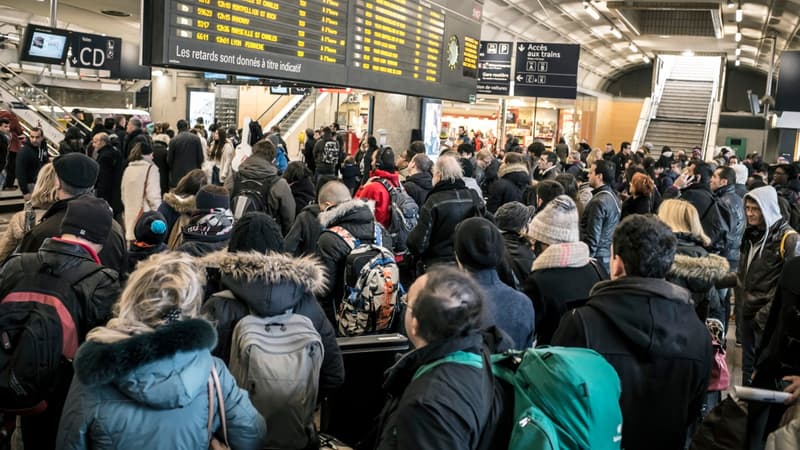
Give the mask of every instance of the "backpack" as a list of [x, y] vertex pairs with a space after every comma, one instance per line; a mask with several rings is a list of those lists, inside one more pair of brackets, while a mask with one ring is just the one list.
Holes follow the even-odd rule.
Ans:
[[235, 173], [233, 194], [231, 201], [231, 208], [235, 220], [239, 220], [245, 213], [252, 211], [257, 211], [264, 212], [271, 215], [268, 200], [270, 191], [273, 185], [278, 181], [278, 177], [272, 177], [263, 182], [250, 179], [242, 179], [240, 173]]
[[265, 448], [304, 448], [315, 435], [313, 416], [319, 388], [319, 380], [324, 354], [324, 349], [320, 335], [308, 317], [289, 311], [281, 315], [269, 317], [246, 316], [238, 322], [233, 331], [230, 370], [240, 387], [248, 391], [253, 405], [264, 418], [270, 431]]
[[338, 142], [334, 139], [324, 141], [322, 155], [322, 163], [326, 165], [334, 166], [339, 164], [340, 151]]
[[285, 149], [281, 143], [276, 147], [277, 153], [275, 160], [275, 164], [278, 170], [278, 173], [281, 174], [285, 171], [288, 165], [288, 157]]
[[700, 218], [702, 227], [711, 239], [711, 247], [716, 253], [725, 254], [727, 249], [727, 237], [731, 229], [731, 219], [732, 215], [725, 204], [711, 194], [711, 204], [702, 215]]
[[336, 226], [327, 230], [339, 236], [351, 249], [346, 259], [344, 267], [344, 278], [345, 292], [340, 304], [336, 305], [336, 319], [339, 336], [357, 336], [367, 334], [393, 332], [399, 317], [399, 299], [405, 294], [400, 282], [399, 268], [391, 251], [383, 247], [380, 226], [375, 222], [375, 244], [363, 243], [342, 227]]
[[417, 225], [419, 216], [419, 207], [411, 196], [401, 187], [394, 187], [386, 179], [375, 177], [370, 180], [381, 184], [388, 192], [390, 196], [390, 202], [391, 222], [388, 230], [392, 238], [393, 250], [396, 255], [401, 255], [407, 253], [407, 242], [408, 236], [412, 229]]
[[56, 276], [47, 270], [40, 270], [38, 255], [34, 253], [27, 253], [19, 256], [25, 275], [0, 302], [0, 412], [13, 413], [21, 415], [39, 413], [48, 407], [46, 400], [54, 388], [63, 384], [71, 372], [69, 368], [78, 348], [79, 332], [75, 319], [69, 307], [78, 303], [73, 290], [74, 284], [98, 271], [103, 270], [101, 266], [79, 266]]
[[[548, 450], [571, 449], [619, 449], [621, 445], [622, 415], [619, 403], [621, 392], [621, 383], [614, 368], [598, 353], [590, 349], [561, 347], [543, 347], [522, 351], [513, 351], [491, 356], [493, 376], [514, 393], [508, 397], [513, 399], [513, 407], [508, 405], [494, 436], [491, 449], [507, 448], [511, 450], [536, 449]], [[481, 368], [483, 358], [479, 355], [466, 352], [456, 352], [444, 358], [422, 366], [416, 371], [415, 378], [436, 365], [449, 362]]]

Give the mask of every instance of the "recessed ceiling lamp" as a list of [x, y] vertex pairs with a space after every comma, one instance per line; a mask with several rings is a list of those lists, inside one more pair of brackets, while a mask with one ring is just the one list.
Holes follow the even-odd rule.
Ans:
[[742, 33], [738, 31], [737, 32], [735, 35], [735, 42], [740, 42], [742, 38]]
[[737, 47], [735, 51], [735, 54], [737, 57], [740, 56], [742, 51], [740, 47]]
[[612, 35], [618, 39], [621, 39], [622, 37], [622, 33], [616, 28], [612, 26], [610, 31]]
[[644, 54], [642, 59], [645, 64], [649, 64], [650, 62], [650, 58], [647, 56], [645, 55]]
[[683, 52], [682, 53], [683, 56], [690, 57], [695, 56], [695, 53], [691, 50], [687, 50]]
[[743, 18], [743, 11], [741, 8], [741, 6], [740, 6], [736, 9], [735, 14], [735, 19], [737, 23], [738, 23], [742, 22]]
[[629, 46], [630, 50], [634, 53], [638, 53], [639, 49], [637, 47], [632, 41]]
[[599, 20], [600, 19], [600, 15], [598, 11], [587, 2], [584, 2], [584, 6], [585, 12], [595, 20]]
[[130, 13], [122, 11], [114, 10], [102, 10], [101, 13], [105, 15], [116, 17], [130, 17], [131, 15]]
[[161, 70], [156, 69], [151, 71], [151, 76], [154, 77], [159, 77], [163, 76], [164, 72]]
[[739, 64], [741, 64], [739, 59], [737, 58], [735, 61], [735, 66], [737, 67], [741, 65]]

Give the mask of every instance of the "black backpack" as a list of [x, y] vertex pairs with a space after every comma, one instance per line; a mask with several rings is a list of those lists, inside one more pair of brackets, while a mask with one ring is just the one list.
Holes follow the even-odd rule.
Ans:
[[727, 247], [727, 237], [730, 231], [730, 221], [731, 213], [725, 204], [709, 193], [711, 200], [710, 206], [702, 213], [700, 219], [702, 227], [711, 239], [711, 249], [716, 253], [724, 255]]
[[239, 220], [245, 213], [252, 211], [259, 211], [272, 215], [272, 211], [270, 211], [268, 199], [272, 186], [278, 181], [279, 177], [271, 177], [263, 182], [250, 179], [243, 179], [237, 172], [234, 178], [234, 185], [233, 194], [231, 200], [231, 208], [235, 220]]
[[19, 256], [25, 275], [17, 284], [0, 302], [0, 412], [24, 415], [40, 412], [47, 408], [46, 400], [54, 387], [63, 385], [65, 376], [70, 374], [69, 366], [78, 349], [80, 332], [70, 307], [79, 303], [72, 288], [77, 282], [103, 269], [99, 265], [74, 268], [59, 275], [53, 273], [47, 268], [41, 268], [37, 253], [27, 253]]
[[411, 231], [417, 225], [419, 217], [419, 207], [411, 196], [401, 187], [394, 187], [385, 179], [378, 177], [369, 180], [380, 183], [386, 189], [390, 196], [390, 204], [391, 222], [388, 230], [392, 238], [393, 250], [396, 255], [401, 255], [408, 252], [407, 245], [408, 236]]

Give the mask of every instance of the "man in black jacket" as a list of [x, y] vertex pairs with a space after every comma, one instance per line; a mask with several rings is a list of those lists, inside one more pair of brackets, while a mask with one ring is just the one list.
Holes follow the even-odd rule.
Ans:
[[676, 253], [676, 239], [670, 229], [656, 218], [650, 216], [632, 215], [621, 222], [612, 236], [614, 253], [611, 263], [611, 280], [597, 283], [592, 290], [587, 304], [564, 316], [552, 339], [552, 345], [590, 348], [604, 356], [616, 369], [622, 384], [621, 410], [623, 414], [622, 447], [628, 449], [672, 450], [684, 448], [688, 430], [700, 419], [708, 385], [713, 355], [710, 334], [695, 313], [690, 292], [665, 280]]
[[[379, 435], [376, 448], [380, 450], [409, 449], [470, 449], [485, 448], [485, 442], [491, 439], [496, 424], [491, 423], [492, 411], [498, 406], [492, 395], [492, 377], [481, 356], [484, 342], [480, 331], [484, 325], [485, 298], [480, 288], [468, 275], [451, 268], [438, 268], [419, 278], [410, 288], [404, 322], [407, 335], [416, 349], [404, 356], [386, 372], [384, 387], [391, 396], [379, 420]], [[438, 360], [455, 354], [470, 360], [472, 364], [460, 363], [437, 364]], [[487, 351], [502, 351], [490, 347]]]
[[95, 151], [96, 158], [99, 168], [97, 180], [95, 187], [95, 193], [97, 197], [105, 199], [113, 209], [115, 217], [121, 217], [123, 210], [123, 206], [121, 198], [121, 182], [124, 169], [124, 162], [123, 157], [120, 151], [111, 145], [108, 134], [104, 132], [96, 133], [92, 140], [92, 144]]
[[315, 163], [315, 174], [317, 179], [323, 175], [337, 175], [340, 165], [344, 160], [340, 144], [334, 135], [330, 127], [325, 127], [323, 130], [323, 135], [320, 139], [316, 141], [313, 152]]
[[[363, 200], [352, 199], [349, 189], [342, 183], [338, 181], [332, 181], [325, 184], [320, 190], [318, 196], [319, 206], [322, 211], [319, 215], [319, 222], [324, 230], [321, 234], [317, 243], [316, 255], [320, 258], [326, 269], [328, 276], [325, 296], [320, 298], [324, 310], [333, 324], [337, 323], [335, 319], [334, 303], [342, 300], [345, 287], [345, 282], [343, 277], [346, 259], [351, 251], [350, 246], [337, 234], [328, 230], [333, 227], [341, 227], [357, 239], [364, 243], [376, 243], [376, 221], [369, 203]], [[377, 225], [381, 233], [382, 247], [392, 249], [391, 235], [379, 224]]]
[[407, 243], [409, 250], [422, 264], [422, 271], [436, 263], [455, 264], [453, 241], [456, 227], [462, 220], [471, 217], [485, 217], [487, 213], [482, 201], [475, 192], [465, 186], [462, 176], [462, 169], [458, 160], [452, 155], [446, 154], [438, 157], [433, 170], [433, 181], [434, 185], [420, 211], [418, 225], [410, 232]]
[[411, 159], [408, 168], [408, 175], [403, 183], [403, 186], [411, 197], [413, 198], [417, 205], [423, 205], [429, 193], [433, 189], [432, 178], [432, 174], [433, 162], [424, 154], [415, 154]]
[[596, 259], [608, 271], [610, 267], [611, 245], [612, 237], [615, 228], [619, 222], [621, 213], [621, 206], [616, 194], [610, 184], [614, 179], [614, 166], [612, 162], [604, 160], [597, 160], [591, 166], [589, 172], [589, 185], [593, 188], [591, 200], [587, 203], [580, 220], [580, 230], [581, 240], [588, 245], [591, 257]]
[[[112, 212], [105, 201], [89, 196], [84, 196], [69, 203], [56, 226], [59, 237], [48, 238], [35, 252], [12, 255], [0, 271], [0, 299], [5, 299], [9, 293], [36, 292], [40, 289], [58, 289], [57, 295], [74, 323], [75, 337], [63, 336], [64, 346], [72, 342], [74, 346], [67, 358], [72, 358], [78, 345], [84, 341], [87, 332], [93, 328], [104, 324], [112, 317], [112, 307], [120, 291], [117, 272], [103, 267], [98, 256], [112, 228]], [[22, 416], [22, 435], [25, 448], [38, 449], [55, 448], [59, 421], [72, 376], [71, 366], [67, 366], [52, 386], [49, 394], [45, 398], [48, 407], [42, 413]], [[45, 336], [40, 336], [42, 340], [50, 339]]]
[[314, 156], [314, 149], [316, 142], [314, 129], [308, 128], [305, 131], [306, 138], [302, 152], [305, 164], [308, 168], [312, 174], [315, 173], [316, 166]]
[[[81, 153], [72, 153], [55, 159], [53, 163], [58, 183], [58, 196], [59, 200], [46, 211], [38, 224], [31, 229], [23, 238], [20, 244], [19, 252], [36, 252], [46, 239], [58, 235], [61, 222], [67, 210], [68, 204], [75, 199], [85, 196], [90, 196], [98, 175], [99, 167], [95, 161]], [[98, 255], [103, 265], [115, 270], [122, 276], [127, 273], [127, 245], [122, 228], [117, 222], [113, 220], [107, 240], [103, 243], [102, 248]]]
[[37, 127], [33, 127], [29, 133], [29, 138], [20, 150], [15, 162], [16, 166], [16, 175], [20, 189], [26, 200], [29, 200], [41, 166], [48, 162], [49, 158], [42, 130]]
[[[726, 242], [724, 250], [720, 255], [727, 259], [732, 272], [737, 272], [740, 256], [740, 248], [746, 222], [743, 200], [736, 192], [736, 173], [731, 167], [722, 166], [716, 169], [710, 180], [710, 185], [715, 197], [722, 207], [727, 224]], [[723, 308], [725, 312], [725, 328], [727, 331], [727, 325], [730, 314], [730, 289], [727, 289], [723, 298]], [[736, 295], [737, 303], [741, 300], [741, 295]], [[740, 306], [735, 313], [740, 314]], [[742, 319], [738, 318], [737, 323]]]
[[126, 132], [122, 144], [122, 151], [125, 161], [127, 162], [131, 151], [136, 144], [141, 143], [145, 143], [150, 144], [151, 142], [148, 134], [144, 131], [142, 121], [137, 118], [132, 118], [128, 120], [126, 127]]
[[204, 157], [202, 144], [198, 136], [189, 132], [189, 127], [187, 121], [183, 120], [178, 120], [177, 127], [179, 132], [177, 136], [171, 140], [168, 151], [167, 163], [170, 169], [170, 187], [175, 187], [181, 178], [193, 169], [200, 169], [205, 158]]

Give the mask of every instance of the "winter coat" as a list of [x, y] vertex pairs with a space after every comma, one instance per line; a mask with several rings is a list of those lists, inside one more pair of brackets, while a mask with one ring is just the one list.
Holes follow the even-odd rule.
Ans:
[[432, 178], [432, 174], [429, 172], [418, 172], [406, 178], [403, 186], [407, 192], [415, 201], [418, 206], [423, 205], [429, 193], [433, 189]]
[[[744, 198], [751, 199], [759, 204], [765, 224], [765, 230], [747, 225], [742, 242], [738, 272], [739, 283], [743, 297], [743, 315], [748, 318], [757, 317], [757, 325], [762, 331], [768, 317], [770, 304], [776, 292], [778, 281], [784, 262], [800, 255], [800, 236], [796, 234], [781, 216], [775, 191], [770, 185], [752, 190]], [[784, 250], [782, 256], [780, 250], [782, 241]]]
[[122, 213], [124, 209], [121, 194], [121, 189], [123, 173], [125, 166], [121, 152], [110, 144], [103, 147], [96, 152], [96, 160], [99, 166], [99, 170], [95, 187], [95, 195], [99, 198], [104, 199], [111, 206], [115, 216]]
[[169, 250], [167, 245], [164, 242], [156, 245], [151, 245], [135, 242], [129, 246], [128, 255], [129, 258], [128, 263], [128, 267], [130, 268], [131, 272], [134, 271], [139, 263], [147, 259], [154, 254], [165, 252]]
[[622, 392], [620, 403], [623, 415], [622, 448], [631, 450], [650, 449], [674, 450], [684, 448], [688, 428], [700, 419], [708, 385], [713, 355], [710, 335], [705, 325], [697, 317], [688, 291], [665, 280], [627, 276], [616, 280], [600, 282], [592, 289], [588, 303], [564, 316], [552, 340], [552, 345], [584, 347], [597, 351], [615, 368], [621, 380]]
[[322, 338], [324, 357], [319, 378], [320, 389], [331, 389], [341, 386], [344, 381], [344, 367], [334, 328], [326, 317], [316, 297], [325, 289], [325, 272], [318, 260], [310, 257], [296, 258], [281, 253], [261, 254], [256, 252], [240, 253], [217, 252], [203, 258], [203, 262], [219, 269], [221, 288], [229, 292], [213, 294], [203, 305], [203, 313], [216, 325], [219, 343], [213, 351], [214, 355], [229, 364], [231, 353], [239, 350], [232, 347], [233, 332], [239, 320], [251, 313], [259, 317], [269, 317], [283, 314], [288, 310], [309, 318]]
[[351, 193], [355, 193], [359, 188], [360, 183], [361, 179], [361, 174], [360, 170], [358, 166], [354, 164], [346, 164], [341, 167], [341, 174], [342, 182], [347, 186]]
[[583, 304], [589, 297], [590, 291], [597, 283], [608, 279], [608, 274], [601, 265], [590, 260], [587, 245], [581, 242], [550, 245], [534, 262], [531, 273], [523, 283], [522, 290], [533, 303], [536, 316], [537, 346], [549, 345], [562, 317], [569, 311]]
[[798, 315], [800, 308], [800, 279], [796, 276], [800, 271], [800, 257], [785, 262], [779, 282], [763, 335], [756, 365], [757, 378], [771, 380], [782, 379], [783, 376], [800, 374], [800, 353], [797, 340], [798, 331], [796, 327]]
[[307, 167], [314, 174], [316, 167], [314, 157], [314, 148], [316, 140], [311, 137], [306, 136], [306, 141], [303, 148], [303, 157]]
[[175, 187], [183, 176], [192, 170], [201, 168], [204, 161], [204, 154], [202, 144], [199, 137], [187, 131], [178, 133], [170, 142], [167, 159], [168, 164], [170, 168], [170, 187]]
[[673, 185], [678, 176], [679, 175], [670, 170], [666, 170], [658, 177], [656, 185], [658, 189], [662, 196], [666, 194], [667, 190], [669, 190]]
[[323, 137], [316, 141], [313, 152], [315, 161], [315, 173], [318, 175], [336, 175], [339, 167], [343, 159], [342, 156], [342, 150], [341, 145], [338, 145], [339, 151], [338, 163], [334, 165], [326, 164], [323, 162], [324, 154], [324, 149], [326, 142], [334, 141], [338, 144], [338, 140], [334, 138], [327, 139]]
[[[68, 203], [76, 197], [57, 201], [45, 212], [38, 224], [25, 235], [19, 247], [19, 252], [36, 252], [48, 237], [60, 236], [61, 223], [66, 213]], [[103, 265], [116, 271], [121, 275], [128, 273], [127, 262], [127, 243], [122, 228], [116, 221], [112, 221], [112, 226], [107, 240], [98, 255]]]
[[140, 129], [136, 129], [131, 133], [126, 133], [121, 143], [121, 149], [124, 157], [124, 161], [128, 161], [130, 154], [132, 150], [139, 142], [151, 144], [149, 135], [146, 134], [144, 130]]
[[[204, 449], [208, 447], [207, 422], [209, 414], [208, 380], [213, 367], [218, 374], [224, 404], [229, 443], [236, 450], [261, 450], [267, 432], [264, 420], [251, 403], [246, 391], [238, 387], [235, 380], [224, 364], [209, 353], [216, 343], [213, 327], [205, 320], [191, 319], [163, 326], [150, 333], [144, 333], [111, 343], [89, 341], [81, 347], [74, 362], [75, 375], [59, 427], [58, 450], [99, 449]], [[218, 402], [214, 399], [215, 408], [212, 428], [217, 436], [222, 436]]]
[[230, 141], [226, 141], [222, 151], [221, 160], [219, 164], [219, 178], [221, 182], [224, 182], [228, 177], [232, 175], [232, 163], [234, 151], [234, 147]]
[[716, 253], [722, 252], [726, 247], [725, 234], [729, 231], [719, 227], [722, 225], [727, 225], [727, 221], [722, 217], [718, 217], [721, 213], [718, 208], [714, 208], [715, 200], [708, 184], [697, 183], [699, 184], [693, 184], [682, 190], [678, 190], [674, 186], [666, 191], [664, 195], [664, 199], [675, 198], [679, 198], [689, 202], [697, 209], [705, 234], [711, 238], [712, 242], [710, 248]]
[[560, 173], [557, 165], [545, 170], [537, 169], [534, 173], [533, 177], [535, 181], [555, 180]]
[[501, 165], [498, 173], [499, 177], [490, 187], [486, 207], [493, 214], [500, 206], [513, 201], [522, 202], [522, 195], [526, 187], [530, 185], [530, 175], [527, 166], [522, 164]]
[[610, 186], [606, 184], [593, 190], [592, 199], [586, 206], [580, 220], [580, 230], [581, 240], [588, 245], [591, 257], [606, 260], [610, 259], [610, 249], [613, 233], [620, 220], [621, 208], [616, 194]]
[[517, 233], [506, 231], [502, 231], [505, 249], [505, 258], [515, 277], [520, 284], [529, 276], [533, 264], [536, 257], [527, 238]]
[[195, 257], [200, 257], [209, 254], [227, 247], [233, 229], [234, 221], [232, 213], [229, 209], [214, 209], [195, 212], [187, 225], [182, 230], [182, 241], [177, 250]]
[[[170, 237], [173, 227], [177, 225], [181, 229], [187, 224], [190, 217], [196, 208], [194, 195], [182, 197], [172, 192], [168, 192], [163, 195], [163, 201], [158, 208], [158, 212], [162, 214], [166, 219], [167, 229], [166, 235]], [[181, 217], [185, 217], [185, 223], [181, 223]]]
[[472, 217], [483, 217], [488, 214], [480, 198], [471, 190], [467, 188], [462, 180], [458, 178], [455, 182], [443, 180], [436, 184], [429, 194], [424, 204], [420, 208], [418, 224], [410, 233], [407, 242], [410, 252], [420, 259], [424, 265], [429, 266], [436, 263], [455, 263], [454, 244], [455, 227], [463, 220]]
[[121, 188], [122, 202], [124, 206], [124, 217], [126, 237], [128, 241], [135, 240], [134, 229], [140, 212], [156, 211], [161, 203], [160, 178], [158, 168], [150, 161], [143, 159], [130, 162], [123, 174]]
[[64, 140], [60, 142], [58, 147], [59, 155], [65, 155], [71, 153], [85, 153], [82, 139], [71, 139], [69, 140]]
[[743, 198], [737, 194], [735, 185], [729, 185], [719, 188], [714, 192], [714, 196], [727, 213], [726, 218], [728, 222], [728, 230], [726, 234], [725, 245], [725, 249], [721, 254], [727, 258], [730, 263], [738, 264], [740, 256], [740, 248], [747, 221], [745, 216]]
[[295, 203], [295, 219], [308, 204], [315, 202], [316, 198], [316, 192], [315, 187], [310, 177], [304, 177], [289, 184]]
[[[382, 225], [387, 228], [391, 225], [391, 197], [389, 192], [378, 179], [368, 182], [357, 191], [354, 197], [375, 202], [375, 207], [374, 212], [376, 220]], [[382, 178], [389, 182], [392, 187], [400, 187], [400, 181], [396, 172], [389, 172], [379, 169], [375, 169], [370, 175], [370, 179], [377, 178]]]
[[691, 292], [694, 305], [699, 318], [703, 321], [707, 318], [714, 318], [724, 323], [725, 315], [721, 300], [715, 285], [728, 274], [729, 265], [726, 259], [720, 256], [708, 253], [697, 237], [684, 233], [676, 233], [677, 245], [674, 261], [666, 279], [671, 282], [686, 289]]
[[[238, 175], [242, 180], [254, 180], [264, 184], [272, 182], [267, 200], [268, 208], [276, 222], [280, 225], [283, 235], [287, 234], [294, 220], [296, 207], [294, 197], [287, 181], [279, 176], [276, 166], [261, 154], [255, 152], [240, 165]], [[238, 195], [236, 187], [232, 192], [232, 197]]]
[[[25, 234], [26, 211], [22, 210], [14, 214], [9, 221], [5, 232], [0, 240], [0, 263], [6, 260], [7, 257], [13, 253], [22, 240]], [[34, 207], [32, 210], [35, 216], [34, 224], [39, 222], [48, 208], [42, 208]]]
[[[153, 146], [153, 162], [159, 170], [159, 183], [162, 194], [168, 192], [170, 188], [169, 181], [169, 177], [170, 171], [168, 163], [168, 143], [154, 139]], [[158, 135], [160, 136], [164, 136], [164, 139], [169, 140], [168, 136], [164, 135]]]
[[15, 173], [20, 189], [23, 194], [27, 194], [31, 193], [35, 184], [40, 169], [49, 159], [45, 145], [37, 149], [31, 146], [28, 140], [19, 152], [15, 164]]
[[492, 323], [511, 337], [514, 343], [513, 348], [521, 350], [532, 347], [535, 329], [535, 314], [533, 306], [529, 299], [523, 294], [504, 283], [500, 280], [496, 269], [488, 269], [471, 272], [472, 276], [486, 294], [486, 304]]
[[498, 178], [498, 173], [501, 165], [500, 161], [496, 158], [492, 158], [491, 162], [487, 166], [484, 170], [484, 174], [482, 179], [480, 185], [482, 192], [486, 193], [490, 192], [490, 187]]
[[415, 379], [414, 375], [421, 366], [431, 363], [457, 351], [461, 351], [480, 354], [482, 344], [480, 335], [474, 333], [467, 336], [434, 342], [404, 355], [396, 364], [386, 371], [384, 389], [389, 393], [389, 398], [379, 419], [379, 436], [376, 448], [380, 450], [408, 449], [423, 450], [469, 450], [477, 448], [482, 435], [490, 432], [487, 418], [495, 405], [486, 392], [491, 392], [491, 378], [487, 370], [461, 364], [440, 364]]
[[[345, 261], [351, 250], [347, 243], [338, 235], [333, 232], [322, 231], [317, 242], [316, 254], [325, 266], [328, 277], [324, 297], [320, 298], [326, 313], [333, 324], [333, 301], [339, 302], [343, 297]], [[357, 239], [364, 243], [375, 243], [376, 222], [369, 202], [357, 198], [337, 205], [319, 214], [319, 221], [323, 231], [339, 225]], [[378, 225], [379, 230], [382, 234], [382, 243], [384, 248], [391, 249], [392, 245], [390, 234]]]
[[305, 256], [314, 254], [322, 229], [318, 217], [320, 213], [319, 204], [313, 203], [306, 206], [297, 216], [291, 228], [284, 238], [284, 251], [295, 256]]
[[622, 203], [620, 221], [629, 215], [638, 214], [648, 214], [652, 213], [657, 209], [653, 208], [651, 197], [643, 195], [631, 196]]

